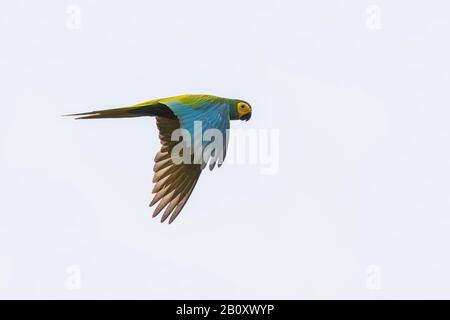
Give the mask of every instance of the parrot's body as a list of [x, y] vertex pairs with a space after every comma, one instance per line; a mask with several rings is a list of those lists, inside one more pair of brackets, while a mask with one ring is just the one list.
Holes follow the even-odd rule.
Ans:
[[[153, 191], [155, 195], [149, 206], [159, 203], [153, 214], [154, 218], [165, 208], [161, 221], [162, 223], [170, 216], [169, 223], [173, 222], [183, 208], [190, 196], [206, 163], [178, 163], [171, 158], [171, 151], [179, 141], [171, 141], [172, 133], [178, 129], [185, 129], [191, 136], [195, 136], [195, 122], [200, 121], [202, 133], [209, 129], [219, 130], [223, 137], [227, 137], [227, 131], [230, 126], [230, 120], [249, 120], [252, 112], [251, 106], [243, 100], [223, 98], [209, 95], [182, 95], [174, 97], [153, 100], [123, 108], [103, 110], [69, 115], [82, 119], [116, 118], [150, 116], [156, 117], [161, 147], [155, 158], [154, 173], [153, 181], [155, 185]], [[209, 161], [211, 171], [216, 163], [220, 167], [222, 163], [221, 159], [213, 158]], [[223, 140], [223, 157], [225, 156], [228, 138]], [[202, 150], [207, 146], [203, 141]]]

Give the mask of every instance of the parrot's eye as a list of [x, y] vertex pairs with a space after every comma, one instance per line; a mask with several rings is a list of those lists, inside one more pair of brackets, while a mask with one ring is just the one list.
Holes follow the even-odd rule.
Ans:
[[239, 105], [238, 103], [238, 107], [239, 109], [244, 111], [245, 110], [250, 109], [248, 105], [244, 103], [240, 103]]

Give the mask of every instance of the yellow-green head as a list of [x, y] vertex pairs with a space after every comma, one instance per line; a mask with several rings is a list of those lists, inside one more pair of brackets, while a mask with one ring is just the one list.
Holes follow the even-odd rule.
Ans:
[[231, 100], [230, 109], [230, 119], [233, 120], [241, 120], [246, 121], [250, 120], [252, 113], [252, 108], [249, 103], [245, 102], [247, 101], [233, 99], [235, 100]]

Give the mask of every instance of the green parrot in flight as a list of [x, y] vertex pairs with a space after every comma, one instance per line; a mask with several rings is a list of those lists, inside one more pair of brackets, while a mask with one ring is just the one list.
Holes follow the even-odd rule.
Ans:
[[[226, 150], [228, 142], [228, 131], [230, 127], [230, 120], [250, 120], [253, 110], [248, 102], [238, 99], [231, 99], [208, 95], [194, 95], [188, 94], [172, 97], [153, 100], [127, 107], [66, 115], [74, 116], [78, 119], [123, 118], [133, 117], [152, 116], [156, 117], [156, 122], [159, 133], [161, 148], [155, 157], [153, 183], [155, 183], [153, 190], [154, 197], [150, 204], [152, 206], [158, 204], [153, 214], [154, 218], [165, 208], [160, 222], [164, 222], [170, 215], [169, 224], [175, 220], [187, 202], [204, 168], [209, 160], [209, 169], [213, 169], [216, 163], [220, 167], [226, 154]], [[201, 123], [201, 136], [209, 129], [219, 130], [223, 138], [223, 147], [220, 160], [212, 151], [211, 156], [200, 162], [183, 162], [175, 161], [172, 156], [172, 151], [179, 141], [173, 141], [172, 134], [176, 129], [183, 129], [194, 137], [197, 123]], [[199, 144], [192, 143], [188, 150], [190, 159], [193, 159], [194, 155], [199, 147], [201, 155], [207, 149], [209, 142], [203, 141]]]

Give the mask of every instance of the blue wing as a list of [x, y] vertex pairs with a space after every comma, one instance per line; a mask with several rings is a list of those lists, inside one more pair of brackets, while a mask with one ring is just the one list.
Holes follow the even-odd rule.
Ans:
[[[207, 160], [202, 162], [202, 169], [209, 162], [210, 171], [212, 170], [217, 162], [219, 167], [221, 166], [225, 157], [228, 143], [228, 130], [230, 126], [229, 106], [227, 102], [223, 101], [215, 101], [207, 100], [196, 103], [195, 107], [181, 102], [172, 100], [162, 102], [169, 107], [180, 121], [180, 128], [185, 129], [189, 132], [192, 138], [192, 143], [197, 149], [200, 145], [202, 149], [201, 154], [208, 151], [208, 146], [213, 142], [203, 139], [205, 133], [210, 129], [214, 129], [219, 130], [222, 136], [222, 149], [218, 152], [214, 152], [210, 155], [207, 155], [203, 158]], [[202, 142], [198, 144], [193, 143], [197, 139]]]

